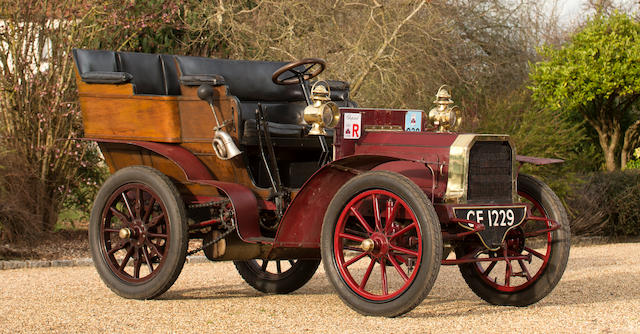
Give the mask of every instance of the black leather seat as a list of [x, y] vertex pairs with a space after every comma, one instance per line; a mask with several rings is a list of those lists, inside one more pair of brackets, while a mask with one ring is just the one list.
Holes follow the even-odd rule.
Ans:
[[91, 50], [73, 49], [73, 55], [82, 80], [88, 83], [101, 83], [114, 84], [132, 82], [134, 94], [165, 95], [180, 95], [180, 88], [174, 59], [172, 55], [166, 55], [126, 52], [117, 52], [101, 50]]
[[[240, 110], [240, 133], [243, 134], [241, 141], [246, 144], [251, 144], [257, 141], [255, 111], [260, 103], [263, 109], [270, 133], [276, 137], [302, 137], [305, 129], [303, 122], [303, 111], [306, 105], [303, 93], [299, 85], [278, 85], [273, 83], [271, 79], [272, 74], [279, 68], [287, 64], [286, 62], [251, 61], [220, 59], [186, 56], [175, 56], [182, 75], [181, 80], [184, 85], [196, 85], [208, 83], [206, 78], [222, 77], [224, 82], [229, 88], [229, 94], [238, 98]], [[349, 88], [348, 83], [337, 81], [330, 81], [331, 97], [341, 106], [351, 105], [348, 95]], [[203, 81], [192, 80], [197, 77], [201, 77]]]
[[[227, 84], [230, 95], [237, 97], [240, 110], [240, 121], [239, 128], [242, 143], [252, 145], [257, 142], [255, 111], [260, 103], [263, 109], [270, 133], [275, 137], [301, 138], [305, 134], [306, 127], [303, 123], [303, 111], [306, 104], [300, 85], [277, 85], [272, 82], [271, 75], [288, 62], [252, 61], [208, 58], [204, 57], [180, 56], [99, 50], [91, 50], [73, 49], [73, 55], [82, 80], [88, 83], [104, 83], [109, 84], [132, 83], [135, 94], [156, 95], [180, 95], [180, 83], [189, 86], [198, 86], [202, 84]], [[328, 81], [331, 89], [331, 99], [340, 106], [356, 106], [349, 98], [349, 84], [341, 81]], [[180, 68], [181, 78], [177, 76], [176, 60]]]

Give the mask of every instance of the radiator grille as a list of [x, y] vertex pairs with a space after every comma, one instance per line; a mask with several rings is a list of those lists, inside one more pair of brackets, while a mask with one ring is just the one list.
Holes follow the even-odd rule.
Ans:
[[469, 162], [467, 202], [472, 203], [486, 203], [490, 202], [497, 203], [510, 203], [512, 200], [512, 175], [513, 171], [512, 156], [512, 152], [508, 142], [490, 141], [480, 141], [475, 143], [470, 152]]

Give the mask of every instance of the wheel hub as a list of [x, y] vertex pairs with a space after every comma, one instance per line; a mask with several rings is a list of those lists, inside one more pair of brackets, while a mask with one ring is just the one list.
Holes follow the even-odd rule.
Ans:
[[362, 241], [360, 247], [363, 251], [368, 252], [375, 257], [379, 257], [384, 256], [388, 253], [389, 249], [389, 242], [386, 236], [379, 232], [374, 232], [369, 238]]
[[364, 240], [363, 240], [360, 246], [360, 248], [364, 251], [369, 252], [375, 249], [375, 244], [373, 240], [371, 239], [366, 239]]
[[129, 239], [132, 235], [132, 231], [128, 228], [124, 228], [120, 229], [118, 234], [121, 239]]

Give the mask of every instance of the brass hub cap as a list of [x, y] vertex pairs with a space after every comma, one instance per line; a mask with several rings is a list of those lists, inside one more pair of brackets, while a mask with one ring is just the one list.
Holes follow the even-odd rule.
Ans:
[[373, 240], [371, 239], [366, 239], [364, 240], [363, 240], [360, 246], [360, 248], [364, 251], [368, 252], [373, 250], [375, 248], [375, 244]]
[[119, 230], [119, 234], [118, 234], [121, 239], [127, 239], [131, 237], [131, 230], [128, 228], [123, 228]]

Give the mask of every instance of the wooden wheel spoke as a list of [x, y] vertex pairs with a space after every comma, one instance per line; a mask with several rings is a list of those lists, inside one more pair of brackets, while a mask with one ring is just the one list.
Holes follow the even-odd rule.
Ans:
[[148, 236], [153, 238], [157, 238], [166, 239], [168, 235], [167, 234], [157, 233], [152, 233], [151, 232], [147, 233]]
[[390, 240], [392, 240], [417, 227], [417, 226], [416, 222], [413, 222], [392, 235], [389, 239]]
[[106, 228], [103, 231], [106, 233], [119, 233], [120, 229], [116, 229]]
[[403, 279], [406, 282], [410, 279], [392, 255], [388, 254], [387, 253], [387, 257], [394, 267], [398, 273]]
[[384, 295], [388, 295], [388, 284], [386, 270], [385, 259], [380, 257], [379, 262], [381, 269], [381, 276], [382, 294]]
[[159, 257], [159, 259], [162, 259], [162, 255], [158, 249], [157, 248], [155, 244], [148, 239], [147, 240], [146, 238], [145, 243], [151, 250], [151, 254]]
[[144, 212], [145, 212], [144, 216], [142, 219], [142, 220], [144, 223], [148, 222], [150, 216], [153, 208], [153, 206], [155, 203], [155, 199], [152, 195], [150, 201], [149, 199], [149, 204], [144, 208]]
[[545, 256], [542, 254], [528, 247], [523, 248], [531, 254], [541, 259], [544, 259]]
[[399, 208], [399, 201], [393, 202], [394, 201], [390, 198], [387, 202], [386, 210], [385, 233], [389, 233], [392, 226], [392, 224], [396, 217], [398, 206]]
[[340, 233], [337, 235], [341, 238], [342, 238], [358, 242], [361, 242], [365, 239], [357, 236], [356, 236], [344, 233]]
[[[126, 265], [131, 257], [132, 254], [134, 249], [132, 245], [128, 249], [126, 254], [121, 263], [119, 267], [119, 271], [123, 271]], [[134, 260], [135, 262], [135, 259]]]
[[355, 230], [350, 228], [346, 228], [345, 227], [344, 232], [349, 233], [353, 235], [359, 236], [365, 238], [369, 237], [368, 236], [368, 234], [364, 231]]
[[150, 257], [146, 248], [146, 247], [143, 246], [145, 245], [141, 246], [143, 256], [148, 267], [151, 274], [153, 271], [153, 267], [151, 262]]
[[505, 260], [506, 264], [505, 273], [505, 286], [508, 287], [510, 286], [510, 280], [513, 275], [512, 274], [513, 272], [511, 263], [511, 259], [508, 258], [508, 254], [507, 247], [505, 242], [503, 242], [503, 248], [502, 246], [503, 252], [503, 256]]
[[152, 218], [147, 225], [148, 228], [156, 226], [159, 222], [160, 220], [164, 218], [164, 213], [160, 213], [160, 214]]
[[532, 277], [530, 273], [526, 267], [523, 260], [518, 260], [519, 265], [521, 268], [523, 273], [527, 279], [527, 281], [531, 280]]
[[368, 253], [363, 251], [362, 253], [354, 257], [348, 261], [343, 264], [343, 268], [346, 268], [352, 264], [358, 261], [367, 255]]
[[376, 262], [373, 258], [372, 260], [371, 258], [370, 263], [363, 277], [359, 287], [362, 289], [364, 289], [373, 269], [374, 266]]
[[134, 277], [136, 278], [140, 278], [140, 271], [142, 263], [139, 252], [137, 249], [134, 258]]
[[121, 221], [122, 221], [122, 223], [128, 226], [131, 226], [131, 224], [130, 220], [126, 215], [115, 208], [114, 207], [110, 207], [109, 209], [113, 215]]
[[418, 252], [416, 251], [414, 251], [401, 247], [391, 244], [390, 247], [393, 250], [402, 253], [414, 256], [414, 257], [418, 257]]
[[355, 207], [351, 207], [350, 210], [350, 211], [357, 219], [364, 228], [370, 234], [374, 232], [367, 222], [366, 221]]
[[268, 262], [270, 261], [267, 260], [263, 260], [263, 262], [261, 268], [262, 271], [265, 272], [267, 271]]
[[505, 286], [508, 287], [510, 286], [510, 279], [512, 275], [512, 271], [511, 260], [504, 260], [506, 261], [505, 280]]
[[493, 270], [497, 263], [497, 261], [493, 261], [495, 262], [491, 262], [488, 266], [483, 272], [482, 274], [486, 276], [488, 276], [492, 270]]
[[112, 255], [119, 250], [123, 249], [128, 242], [128, 241], [124, 240], [126, 241], [121, 241], [117, 243], [114, 247], [107, 252], [107, 253], [110, 257]]
[[135, 195], [136, 196], [135, 201], [134, 207], [135, 209], [136, 218], [141, 219], [142, 217], [142, 211], [141, 213], [143, 203], [142, 198], [141, 188], [136, 188]]
[[136, 218], [135, 217], [132, 210], [126, 195], [124, 191], [122, 194], [122, 196], [123, 198], [128, 211], [131, 218], [132, 219]]
[[374, 193], [370, 196], [372, 197], [373, 209], [375, 225], [377, 231], [382, 231], [381, 218], [380, 214], [380, 210], [378, 198]]
[[281, 265], [281, 261], [279, 260], [277, 261], [276, 262], [276, 269], [278, 274], [281, 274], [282, 272]]

